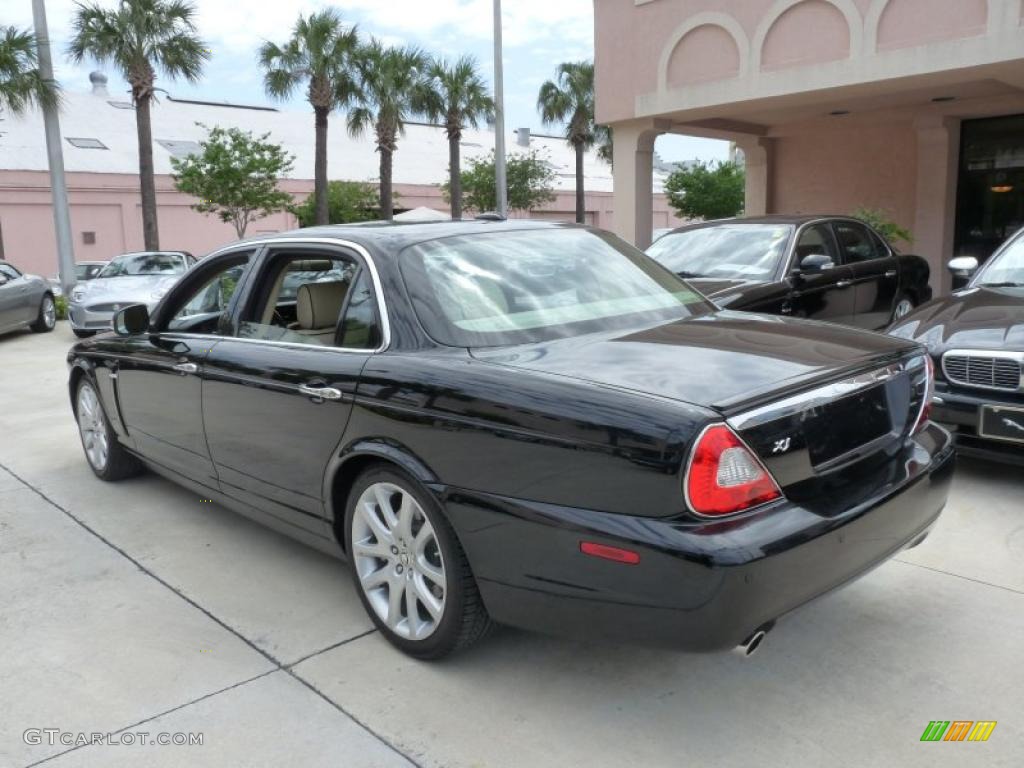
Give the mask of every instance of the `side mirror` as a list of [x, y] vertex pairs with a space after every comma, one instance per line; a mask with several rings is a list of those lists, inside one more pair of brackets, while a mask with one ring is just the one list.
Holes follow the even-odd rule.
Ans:
[[8, 278], [6, 275], [0, 274], [0, 285], [2, 285], [8, 282]]
[[135, 304], [122, 309], [114, 315], [112, 323], [114, 332], [120, 336], [129, 336], [145, 332], [149, 326], [149, 312], [146, 304]]
[[963, 256], [951, 259], [947, 265], [953, 277], [953, 288], [957, 289], [965, 286], [979, 266], [978, 260], [972, 256]]
[[802, 259], [799, 264], [799, 271], [802, 273], [819, 273], [834, 268], [835, 264], [831, 258], [824, 254], [809, 254]]

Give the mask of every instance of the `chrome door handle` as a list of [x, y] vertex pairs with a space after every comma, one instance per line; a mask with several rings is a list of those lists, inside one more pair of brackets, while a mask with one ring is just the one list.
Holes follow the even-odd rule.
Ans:
[[173, 366], [173, 370], [174, 370], [183, 374], [194, 374], [198, 372], [198, 365], [190, 362], [183, 362], [185, 363], [180, 363]]
[[330, 400], [335, 401], [342, 399], [342, 392], [336, 388], [324, 387], [317, 387], [305, 385], [300, 385], [298, 388], [300, 393], [308, 396], [316, 400]]
[[897, 271], [895, 270], [889, 270], [884, 273], [885, 278], [890, 278], [898, 276], [897, 275]]
[[852, 282], [848, 280], [840, 280], [834, 285], [838, 288], [846, 288], [851, 286]]

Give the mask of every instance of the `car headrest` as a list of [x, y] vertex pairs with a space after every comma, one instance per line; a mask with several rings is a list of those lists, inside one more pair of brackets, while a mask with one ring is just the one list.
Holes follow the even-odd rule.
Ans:
[[317, 283], [305, 283], [299, 287], [297, 294], [297, 319], [301, 328], [312, 330], [333, 327], [337, 322], [350, 283], [343, 281]]

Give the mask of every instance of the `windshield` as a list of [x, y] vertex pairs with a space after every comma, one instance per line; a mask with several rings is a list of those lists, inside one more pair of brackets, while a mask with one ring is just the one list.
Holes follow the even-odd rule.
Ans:
[[634, 249], [608, 234], [568, 228], [512, 231], [444, 238], [409, 247], [403, 254], [400, 266], [417, 314], [428, 334], [442, 344], [471, 347], [517, 344], [627, 327], [644, 322], [666, 321], [709, 311], [713, 307], [683, 282]]
[[105, 266], [97, 276], [104, 278], [127, 276], [158, 275], [177, 275], [182, 274], [187, 270], [184, 256], [180, 254], [168, 253], [150, 253], [121, 256], [115, 259]]
[[684, 277], [702, 277], [756, 281], [768, 281], [774, 277], [793, 230], [792, 225], [756, 224], [735, 223], [708, 226], [667, 235], [657, 240], [646, 252], [670, 270]]
[[973, 284], [977, 286], [986, 285], [1019, 285], [1024, 286], [1024, 233], [1016, 237], [1004, 250], [984, 266]]

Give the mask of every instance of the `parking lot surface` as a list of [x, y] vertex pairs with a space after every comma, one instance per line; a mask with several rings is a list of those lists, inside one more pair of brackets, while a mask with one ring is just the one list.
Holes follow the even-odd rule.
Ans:
[[[111, 485], [94, 478], [86, 463], [70, 411], [65, 354], [74, 340], [65, 322], [49, 335], [12, 334], [0, 342], [0, 766], [304, 766], [642, 766], [1020, 766], [1024, 750], [1024, 478], [1017, 469], [962, 460], [948, 507], [931, 538], [855, 583], [782, 619], [755, 656], [703, 655], [556, 639], [503, 628], [468, 652], [439, 663], [416, 662], [396, 652], [370, 627], [342, 562], [305, 548], [151, 474]], [[921, 743], [920, 738], [930, 720], [993, 720], [999, 722], [986, 743]], [[149, 734], [131, 744], [25, 743], [28, 729], [57, 729], [67, 734]], [[160, 733], [202, 734], [203, 745], [150, 745]]]

